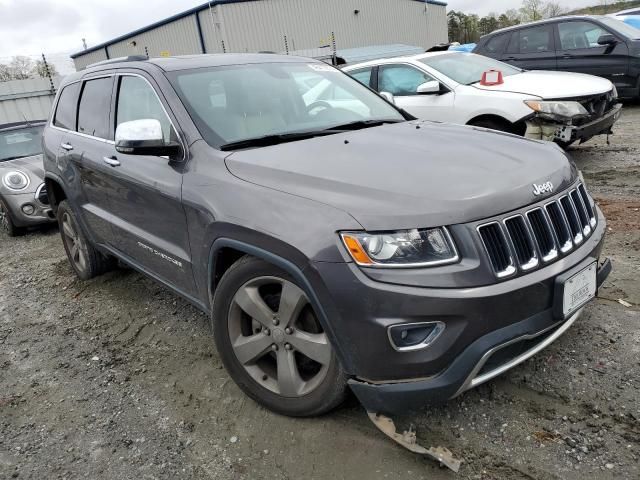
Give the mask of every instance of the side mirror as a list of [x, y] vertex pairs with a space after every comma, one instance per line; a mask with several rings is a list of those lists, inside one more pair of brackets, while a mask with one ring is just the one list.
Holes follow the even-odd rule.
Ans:
[[441, 85], [439, 81], [433, 80], [434, 81], [429, 81], [422, 84], [417, 87], [416, 92], [418, 94], [422, 94], [426, 95], [433, 94], [437, 94], [441, 93]]
[[166, 156], [173, 157], [177, 156], [181, 151], [181, 146], [174, 142], [168, 143], [164, 141], [162, 129], [160, 122], [155, 119], [141, 119], [121, 123], [116, 129], [115, 138], [115, 149], [120, 153], [134, 155]]
[[603, 34], [598, 38], [597, 43], [598, 45], [605, 46], [610, 46], [615, 45], [619, 42], [618, 41], [614, 35], [610, 34]]
[[389, 102], [395, 105], [395, 99], [393, 95], [391, 93], [383, 91], [384, 92], [379, 92], [379, 95], [386, 99]]

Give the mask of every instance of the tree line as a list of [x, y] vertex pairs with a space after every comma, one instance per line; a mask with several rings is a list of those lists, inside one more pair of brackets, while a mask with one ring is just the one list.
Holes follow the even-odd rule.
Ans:
[[39, 77], [43, 78], [47, 77], [47, 66], [49, 71], [50, 76], [54, 77], [58, 74], [54, 65], [49, 63], [45, 64], [44, 60], [40, 59], [35, 61], [31, 58], [26, 56], [13, 56], [7, 65], [0, 63], [0, 82], [15, 80], [20, 80]]
[[448, 12], [448, 29], [450, 42], [469, 43], [477, 42], [480, 37], [498, 29], [508, 27], [519, 24], [559, 16], [569, 12], [557, 2], [540, 0], [523, 0], [522, 5], [517, 9], [510, 9], [500, 14], [490, 13], [486, 16], [482, 17], [476, 14], [466, 14], [460, 11], [453, 10]]

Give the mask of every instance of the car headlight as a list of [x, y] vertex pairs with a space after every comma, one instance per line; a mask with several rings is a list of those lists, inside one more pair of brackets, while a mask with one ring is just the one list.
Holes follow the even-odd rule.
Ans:
[[459, 257], [455, 245], [447, 229], [443, 227], [438, 228], [416, 229], [388, 232], [344, 232], [340, 234], [343, 242], [351, 256], [358, 265], [374, 267], [403, 268], [440, 265], [458, 262]]
[[612, 96], [611, 94], [612, 99], [617, 99], [618, 97], [618, 92], [616, 86], [614, 85], [612, 89]]
[[558, 117], [566, 119], [572, 118], [578, 116], [583, 116], [588, 115], [588, 111], [579, 102], [573, 101], [547, 101], [527, 100], [523, 102], [533, 110], [543, 115], [551, 117]]
[[16, 191], [20, 191], [26, 189], [29, 185], [30, 181], [27, 175], [20, 171], [10, 171], [3, 176], [2, 181], [5, 187], [12, 190]]

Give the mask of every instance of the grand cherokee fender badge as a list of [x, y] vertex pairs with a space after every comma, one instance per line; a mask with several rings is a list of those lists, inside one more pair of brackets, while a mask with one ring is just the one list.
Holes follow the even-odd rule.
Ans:
[[552, 193], [554, 188], [554, 187], [552, 183], [550, 181], [540, 184], [533, 184], [533, 194], [537, 196], [547, 193]]

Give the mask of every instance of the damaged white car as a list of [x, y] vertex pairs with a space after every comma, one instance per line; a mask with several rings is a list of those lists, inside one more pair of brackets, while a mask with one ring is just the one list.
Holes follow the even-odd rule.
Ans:
[[[509, 132], [530, 138], [554, 141], [566, 148], [575, 141], [583, 142], [597, 135], [609, 135], [621, 112], [616, 89], [610, 81], [596, 76], [558, 71], [526, 71], [496, 60], [475, 54], [459, 52], [435, 52], [413, 56], [378, 60], [347, 66], [344, 70], [360, 82], [377, 91], [400, 107], [420, 119], [471, 125]], [[334, 92], [327, 92], [316, 99], [331, 103]]]

